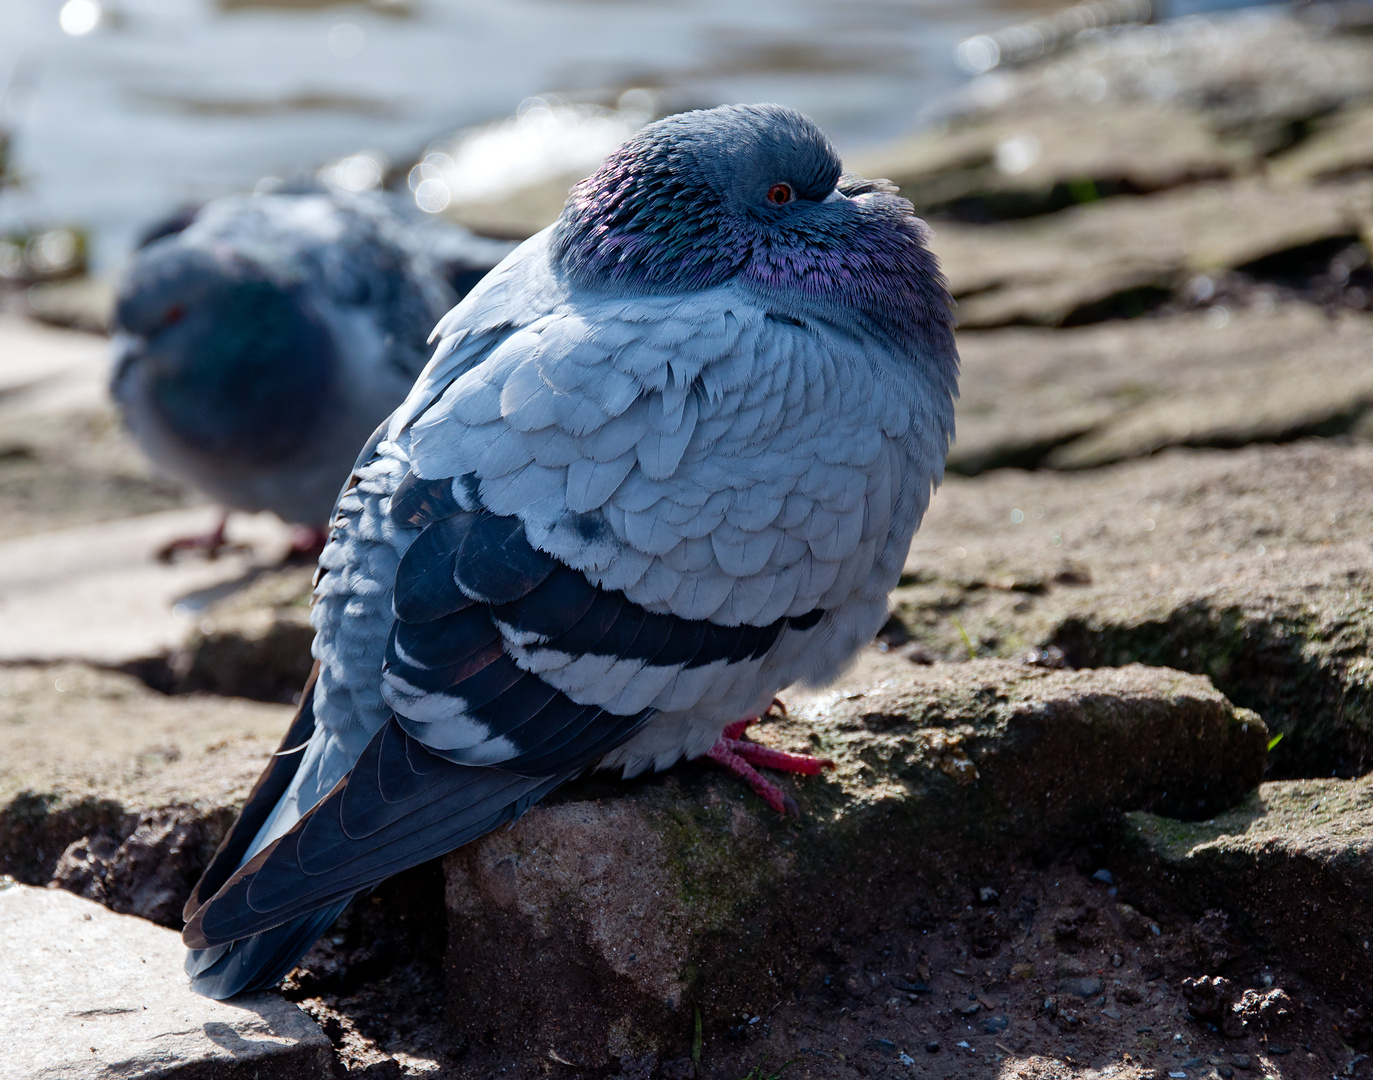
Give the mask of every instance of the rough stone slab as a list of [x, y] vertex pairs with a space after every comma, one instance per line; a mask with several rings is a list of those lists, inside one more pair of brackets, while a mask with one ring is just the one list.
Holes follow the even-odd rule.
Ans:
[[171, 654], [165, 674], [167, 685], [160, 688], [182, 692], [199, 691], [287, 703], [297, 700], [313, 666], [311, 647], [314, 633], [309, 621], [314, 565], [288, 564], [264, 570], [241, 588], [206, 606], [204, 614], [182, 645]]
[[[0, 667], [0, 871], [36, 884], [53, 879], [65, 854], [72, 856], [62, 875], [70, 887], [145, 916], [174, 920], [183, 896], [277, 745], [292, 713], [289, 707], [198, 695], [169, 696], [155, 692], [132, 676], [73, 664]], [[169, 900], [161, 891], [182, 889], [182, 894]]]
[[1122, 190], [1139, 195], [1192, 182], [1225, 178], [1248, 171], [1254, 164], [1254, 149], [1242, 141], [1220, 139], [1199, 113], [1179, 108], [1131, 102], [1092, 109], [1067, 99], [1028, 111], [1009, 106], [878, 150], [845, 166], [860, 175], [891, 179], [920, 212], [950, 208], [968, 213], [981, 208], [992, 217], [1025, 217]]
[[1240, 806], [1205, 822], [1184, 822], [1145, 813], [1128, 814], [1123, 842], [1138, 866], [1130, 886], [1148, 903], [1164, 897], [1198, 914], [1207, 909], [1225, 910], [1239, 935], [1294, 969], [1345, 987], [1357, 998], [1373, 1001], [1373, 793], [1373, 776], [1355, 780], [1302, 780], [1266, 783]]
[[0, 884], [0, 1043], [7, 1080], [247, 1080], [322, 1080], [333, 1076], [333, 1050], [327, 1038], [310, 1018], [274, 993], [247, 995], [228, 1003], [209, 1001], [190, 992], [182, 968], [185, 953], [177, 934], [133, 917], [113, 914], [98, 905], [63, 892]]
[[1261, 778], [1267, 732], [1253, 714], [1235, 709], [1204, 680], [1171, 671], [1136, 667], [1096, 672], [1051, 672], [1005, 661], [919, 667], [874, 653], [838, 690], [790, 698], [791, 720], [762, 724], [758, 740], [785, 749], [823, 754], [838, 761], [835, 772], [789, 784], [806, 815], [799, 825], [776, 817], [735, 780], [698, 765], [630, 786], [603, 779], [577, 786], [520, 821], [448, 857], [450, 1014], [475, 1034], [544, 1058], [549, 1050], [586, 1066], [689, 1039], [694, 1007], [720, 1017], [751, 1002], [777, 1000], [840, 926], [855, 932], [895, 901], [913, 871], [974, 864], [981, 853], [1027, 844], [1051, 850], [1121, 807], [1170, 805], [1190, 816], [1230, 804]]
[[48, 327], [13, 315], [0, 313], [0, 415], [42, 410], [50, 411], [93, 408], [105, 403], [110, 366], [109, 343], [104, 337]]
[[[0, 540], [84, 524], [156, 512], [190, 504], [196, 498], [181, 486], [157, 475], [121, 428], [112, 408], [103, 403], [76, 409], [47, 409], [48, 391], [33, 391], [33, 410], [4, 409], [0, 390], [0, 526]], [[65, 393], [66, 387], [50, 387], [56, 397]], [[31, 396], [26, 392], [17, 397], [21, 401]]]
[[52, 326], [74, 329], [93, 334], [107, 334], [110, 329], [116, 302], [116, 281], [110, 278], [87, 276], [69, 280], [37, 284], [29, 287], [24, 296], [27, 312], [31, 318]]
[[968, 221], [1027, 217], [1117, 194], [1145, 194], [1199, 181], [1264, 171], [1266, 155], [1286, 149], [1310, 127], [1318, 133], [1273, 164], [1286, 183], [1332, 178], [1358, 170], [1360, 127], [1347, 127], [1338, 108], [1373, 94], [1373, 50], [1366, 41], [1324, 35], [1286, 13], [1265, 12], [1123, 28], [1092, 36], [1090, 43], [1013, 70], [998, 70], [973, 80], [942, 107], [945, 126], [866, 153], [848, 164], [861, 175], [890, 177], [922, 212], [949, 213]]
[[1295, 198], [1290, 190], [1252, 181], [1184, 188], [1151, 196], [1121, 196], [1022, 222], [980, 226], [939, 224], [932, 245], [959, 300], [958, 319], [964, 329], [1023, 324], [1055, 326], [1074, 321], [1093, 321], [1092, 309], [1138, 290], [1172, 291], [1194, 273], [1237, 268], [1265, 257], [1321, 241], [1366, 233], [1373, 199], [1373, 181], [1354, 181], [1311, 188]]
[[122, 429], [108, 400], [109, 344], [104, 337], [56, 329], [10, 315], [0, 315], [0, 539], [89, 522], [166, 509], [187, 503], [188, 495], [181, 487], [157, 476]]
[[270, 514], [236, 515], [230, 524], [230, 539], [252, 545], [250, 552], [232, 552], [213, 561], [192, 557], [168, 565], [157, 561], [154, 552], [174, 538], [209, 531], [217, 519], [217, 511], [206, 507], [157, 513], [0, 541], [0, 661], [77, 659], [116, 665], [178, 647], [209, 604], [251, 581], [263, 568], [277, 564], [290, 545], [289, 530]]
[[1269, 174], [1276, 182], [1298, 184], [1326, 181], [1361, 172], [1373, 171], [1373, 103], [1347, 107], [1316, 122], [1314, 133], [1290, 151], [1274, 160], [1269, 167]]
[[1148, 455], [1171, 446], [1238, 446], [1250, 443], [1287, 441], [1301, 434], [1355, 430], [1373, 411], [1373, 317], [1352, 313], [1336, 318], [1307, 305], [1290, 304], [1268, 312], [1252, 309], [1160, 319], [1134, 319], [1069, 330], [1015, 329], [959, 334], [963, 365], [956, 440], [948, 462], [951, 471], [973, 474], [1002, 466], [1088, 468]]
[[1103, 35], [1092, 33], [1083, 46], [1015, 70], [998, 70], [973, 80], [949, 105], [953, 115], [995, 113], [1002, 110], [1051, 111], [1071, 102], [1084, 111], [1115, 108], [1119, 103], [1145, 103], [1194, 110], [1204, 115], [1217, 131], [1242, 137], [1267, 150], [1279, 149], [1291, 141], [1293, 124], [1313, 119], [1347, 102], [1373, 96], [1373, 42], [1367, 35], [1331, 35], [1315, 24], [1339, 5], [1321, 4], [1297, 14], [1281, 8], [1225, 14], [1220, 12], [1161, 24], [1119, 28]]
[[1142, 661], [1206, 673], [1235, 703], [1259, 710], [1270, 727], [1286, 734], [1272, 761], [1278, 776], [1359, 774], [1373, 758], [1373, 506], [1373, 445], [1315, 440], [1283, 446], [1256, 446], [1234, 451], [1169, 451], [1156, 457], [1083, 473], [997, 471], [971, 480], [950, 477], [938, 494], [912, 546], [903, 585], [895, 593], [902, 635], [886, 639], [917, 658], [967, 656], [966, 633], [979, 655], [1017, 656], [1044, 644], [1061, 648], [1070, 664], [1095, 665]]

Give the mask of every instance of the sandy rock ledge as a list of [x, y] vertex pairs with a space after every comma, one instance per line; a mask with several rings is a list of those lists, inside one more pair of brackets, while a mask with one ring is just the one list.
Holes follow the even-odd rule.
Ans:
[[765, 1009], [811, 968], [838, 928], [857, 929], [930, 880], [947, 889], [987, 857], [1014, 847], [1051, 852], [1127, 808], [1145, 808], [1203, 818], [1233, 804], [1262, 778], [1267, 731], [1255, 714], [1231, 706], [1205, 679], [1136, 665], [1113, 670], [1062, 672], [996, 660], [918, 669], [904, 663], [901, 681], [878, 679], [796, 703], [791, 720], [762, 724], [757, 738], [780, 748], [826, 755], [838, 762], [832, 774], [790, 785], [804, 809], [800, 824], [777, 819], [738, 783], [697, 766], [639, 783], [627, 798], [621, 786], [595, 779], [447, 859], [449, 1016], [472, 1036], [588, 1066], [689, 1042], [697, 1009], [712, 1019], [739, 1009]]
[[305, 1014], [273, 993], [246, 995], [230, 1003], [215, 1002], [193, 995], [180, 968], [184, 952], [175, 933], [62, 892], [26, 888], [0, 878], [0, 1044], [3, 1048], [3, 1073], [7, 1080], [108, 1080], [118, 1077], [152, 1080], [322, 1080], [333, 1076], [333, 1049], [324, 1034]]
[[[1153, 904], [1165, 896], [1193, 912], [1224, 911], [1241, 939], [1253, 942], [1259, 951], [1315, 980], [1338, 984], [1366, 1007], [1373, 1004], [1373, 776], [1355, 780], [1303, 780], [1266, 783], [1236, 808], [1205, 822], [1183, 822], [1147, 813], [1128, 814], [1122, 841], [1140, 871], [1132, 876], [1142, 903]], [[1358, 1031], [1345, 1031], [1346, 1040], [1369, 1035], [1366, 1016]]]

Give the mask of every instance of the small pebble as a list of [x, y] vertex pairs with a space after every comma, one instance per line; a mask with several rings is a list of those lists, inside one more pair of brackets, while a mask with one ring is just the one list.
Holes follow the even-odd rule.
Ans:
[[984, 905], [990, 905], [995, 903], [999, 898], [999, 892], [995, 888], [989, 887], [983, 887], [979, 889], [979, 902]]
[[1103, 868], [1096, 871], [1091, 877], [1094, 881], [1110, 886], [1115, 884], [1113, 874], [1108, 870]]
[[1060, 982], [1060, 990], [1084, 998], [1088, 998], [1100, 993], [1103, 985], [1100, 978], [1093, 976], [1065, 979]]
[[1252, 1067], [1251, 1057], [1245, 1054], [1233, 1054], [1231, 1060], [1235, 1067], [1246, 1070]]
[[1121, 955], [1117, 953], [1112, 955], [1111, 960], [1112, 965], [1117, 968], [1121, 967], [1123, 964], [1123, 959]]
[[1227, 1065], [1220, 1065], [1216, 1067], [1216, 1072], [1225, 1080], [1232, 1080], [1234, 1073], [1234, 1069]]
[[995, 1035], [1005, 1031], [1009, 1026], [1009, 1020], [1007, 1016], [999, 1014], [984, 1018], [982, 1022], [982, 1028], [985, 1033]]
[[909, 1066], [915, 1064], [915, 1060], [904, 1051], [899, 1054], [898, 1060], [902, 1065]]
[[926, 1043], [925, 1049], [927, 1053], [933, 1054], [939, 1052], [940, 1048], [940, 1043], [936, 1040], [931, 1040]]

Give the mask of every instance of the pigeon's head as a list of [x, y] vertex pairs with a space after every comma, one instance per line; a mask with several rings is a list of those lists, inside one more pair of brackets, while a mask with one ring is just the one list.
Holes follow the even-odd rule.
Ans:
[[846, 312], [899, 337], [951, 324], [951, 303], [935, 261], [926, 246], [929, 231], [889, 183], [848, 176], [827, 137], [803, 114], [779, 105], [728, 106], [682, 114], [648, 125], [608, 158], [597, 173], [573, 189], [553, 236], [553, 256], [578, 284], [626, 293], [691, 291], [737, 280], [761, 293], [784, 313], [832, 309], [837, 317]]
[[119, 290], [114, 320], [118, 355], [112, 390], [127, 410], [133, 393], [180, 439], [201, 451], [240, 461], [272, 460], [301, 445], [319, 409], [335, 363], [332, 338], [297, 284], [265, 262], [223, 244], [197, 245], [191, 232], [159, 238], [137, 252]]

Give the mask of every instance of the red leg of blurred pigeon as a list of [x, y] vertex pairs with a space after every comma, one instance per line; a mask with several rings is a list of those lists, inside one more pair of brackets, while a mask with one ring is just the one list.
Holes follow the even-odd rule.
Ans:
[[215, 559], [223, 551], [232, 546], [226, 538], [228, 514], [223, 513], [214, 529], [204, 534], [178, 538], [170, 542], [156, 552], [156, 556], [159, 562], [171, 563], [180, 552], [199, 552], [209, 559]]
[[292, 526], [291, 536], [292, 543], [286, 557], [287, 561], [308, 563], [317, 561], [322, 552], [328, 537], [327, 530], [301, 525]]
[[[775, 750], [740, 738], [747, 727], [756, 721], [756, 717], [736, 722], [726, 727], [717, 743], [708, 751], [706, 756], [747, 781], [756, 793], [777, 812], [799, 817], [799, 808], [793, 799], [756, 771], [755, 765], [777, 770], [805, 775], [817, 775], [825, 768], [834, 766], [833, 761]], [[785, 714], [785, 708], [779, 701], [774, 703]]]

